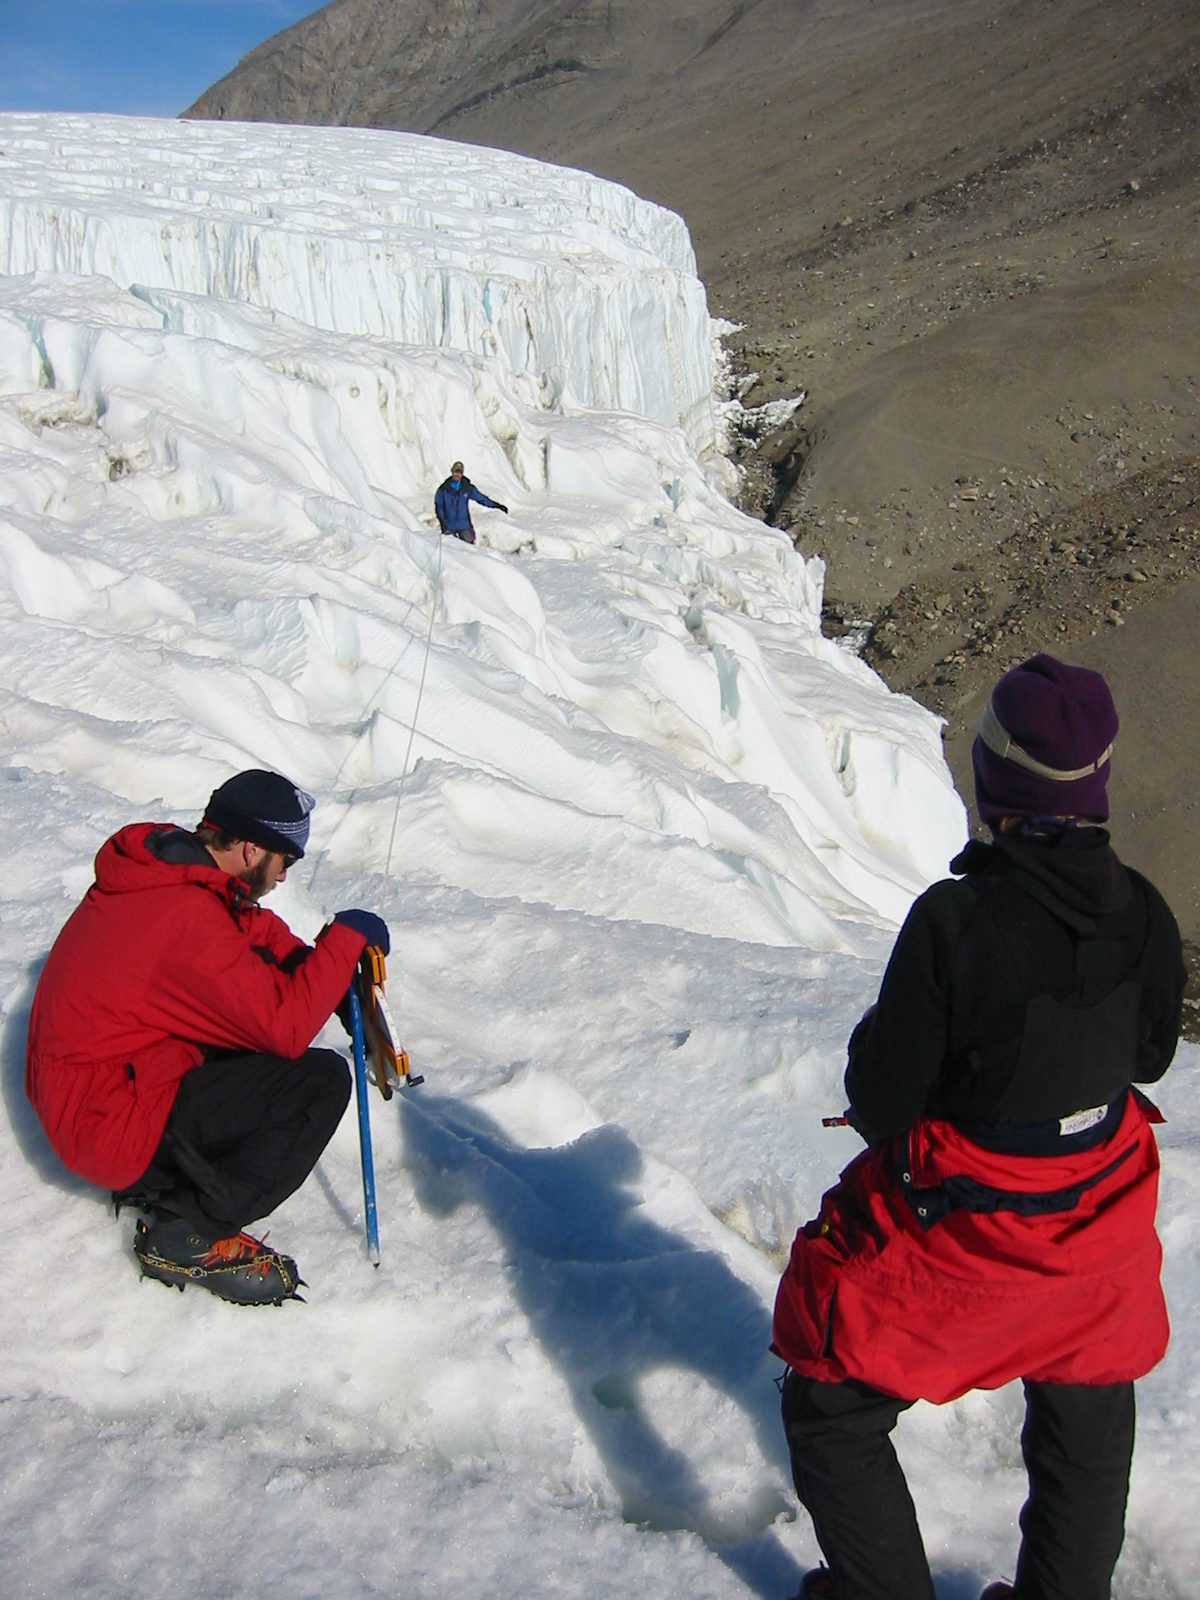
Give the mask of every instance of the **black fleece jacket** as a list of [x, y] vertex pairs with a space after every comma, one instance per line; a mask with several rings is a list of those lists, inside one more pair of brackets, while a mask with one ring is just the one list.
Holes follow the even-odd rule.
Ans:
[[[1104, 829], [1088, 826], [1045, 840], [999, 836], [992, 845], [972, 841], [950, 867], [962, 879], [938, 882], [914, 903], [894, 946], [876, 1005], [868, 1011], [851, 1035], [846, 1083], [852, 1124], [872, 1143], [905, 1129], [923, 1112], [967, 1124], [1031, 1124], [1044, 1118], [1054, 1097], [1052, 1049], [1035, 1098], [1025, 1094], [1016, 1072], [1028, 1013], [1033, 1029], [1041, 1012], [1029, 1004], [1043, 994], [1068, 1006], [1094, 1006], [1123, 984], [1136, 983], [1137, 1043], [1128, 1081], [1154, 1082], [1168, 1069], [1179, 1037], [1185, 979], [1179, 929], [1163, 898], [1149, 882], [1117, 860]], [[1111, 1097], [1099, 1083], [1095, 1099], [1080, 1098], [1078, 1075], [1049, 1114], [1062, 1117]]]

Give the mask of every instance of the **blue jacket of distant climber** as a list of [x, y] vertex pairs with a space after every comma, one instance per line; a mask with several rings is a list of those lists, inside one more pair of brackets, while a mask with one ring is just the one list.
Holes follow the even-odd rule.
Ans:
[[439, 526], [443, 534], [451, 534], [471, 544], [475, 544], [475, 533], [470, 514], [470, 504], [472, 500], [485, 507], [507, 511], [507, 507], [487, 496], [463, 474], [456, 486], [449, 476], [436, 491], [435, 508]]

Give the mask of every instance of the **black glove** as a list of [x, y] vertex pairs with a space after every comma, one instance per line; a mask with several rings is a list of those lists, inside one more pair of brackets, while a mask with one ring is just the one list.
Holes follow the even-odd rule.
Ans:
[[508, 507], [503, 504], [497, 503], [497, 508], [506, 515], [508, 514]]
[[386, 956], [390, 952], [390, 937], [387, 925], [379, 916], [367, 910], [355, 908], [339, 911], [335, 916], [334, 921], [349, 926], [364, 936], [368, 945], [378, 946]]

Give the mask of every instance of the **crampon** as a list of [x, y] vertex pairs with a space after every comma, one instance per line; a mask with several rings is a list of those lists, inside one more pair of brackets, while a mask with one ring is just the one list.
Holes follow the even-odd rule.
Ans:
[[297, 1291], [303, 1284], [295, 1261], [244, 1232], [215, 1240], [184, 1219], [164, 1214], [151, 1224], [138, 1220], [133, 1248], [146, 1277], [183, 1289], [189, 1285], [202, 1287], [224, 1299], [239, 1304], [282, 1304], [285, 1299], [301, 1299]]

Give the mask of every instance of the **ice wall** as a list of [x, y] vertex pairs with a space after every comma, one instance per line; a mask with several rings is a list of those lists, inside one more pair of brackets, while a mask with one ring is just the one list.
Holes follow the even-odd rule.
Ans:
[[687, 231], [680, 218], [611, 182], [510, 154], [407, 135], [361, 130], [166, 122], [108, 117], [6, 116], [2, 119], [4, 160], [0, 163], [0, 272], [102, 274], [126, 289], [135, 285], [243, 301], [333, 332], [376, 335], [396, 343], [458, 350], [492, 358], [540, 404], [623, 410], [685, 431], [694, 450], [712, 449], [715, 440], [708, 314]]
[[[43, 271], [0, 277], [0, 705], [4, 761], [120, 797], [123, 807], [189, 814], [234, 766], [275, 765], [320, 796], [313, 840], [324, 883], [383, 872], [399, 804], [393, 878], [765, 943], [854, 950], [866, 930], [897, 920], [962, 840], [963, 814], [943, 763], [936, 721], [819, 634], [821, 564], [804, 562], [784, 535], [738, 513], [713, 486], [684, 428], [612, 406], [546, 405], [503, 356], [327, 328], [315, 302], [284, 310], [300, 288], [260, 274], [256, 294], [279, 305], [147, 285], [149, 255], [133, 288], [106, 272]], [[555, 240], [590, 284], [602, 222], [640, 279], [665, 281], [686, 249], [675, 219], [581, 176], [519, 164], [525, 190], [507, 209], [507, 258], [536, 280]], [[159, 188], [163, 152], [226, 150], [225, 209], [262, 209], [287, 186], [267, 155], [320, 148], [317, 132], [108, 121], [94, 153], [73, 133], [73, 187], [130, 197]], [[370, 136], [379, 167], [408, 161], [429, 192], [459, 184], [461, 216], [484, 215], [509, 160], [429, 141]], [[406, 247], [420, 273], [455, 255], [464, 297], [497, 281], [473, 223], [410, 212]], [[482, 544], [473, 549], [433, 532], [432, 494], [454, 456], [512, 514], [477, 512]], [[23, 148], [25, 184], [55, 188], [65, 139], [54, 119], [0, 118], [0, 148]], [[321, 271], [348, 221], [335, 184], [329, 209], [290, 196], [291, 240]], [[159, 259], [196, 234], [202, 188], [155, 198]], [[608, 304], [603, 338], [642, 349], [637, 319]], [[71, 234], [54, 203], [27, 198], [28, 214]], [[93, 241], [152, 237], [97, 224]], [[81, 241], [70, 263], [92, 262]]]

